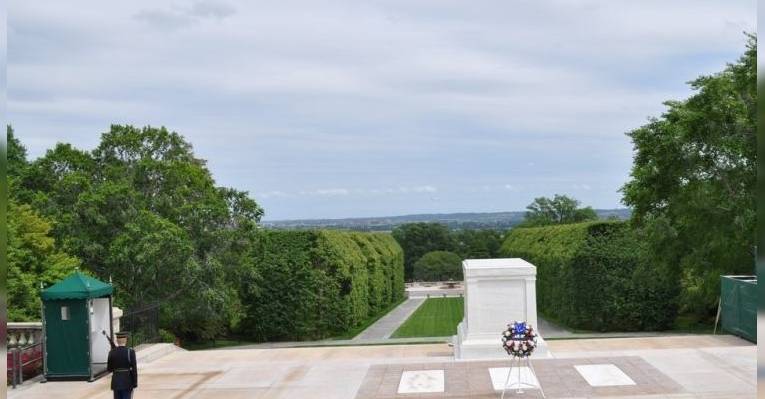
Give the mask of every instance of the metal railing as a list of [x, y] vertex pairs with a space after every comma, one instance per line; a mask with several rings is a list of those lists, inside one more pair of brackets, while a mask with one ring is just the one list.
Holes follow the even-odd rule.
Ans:
[[9, 349], [8, 356], [9, 356], [8, 373], [10, 374], [9, 381], [14, 389], [23, 383], [26, 374], [27, 378], [31, 378], [42, 373], [43, 351], [43, 343], [39, 342], [23, 347], [18, 347]]
[[160, 304], [150, 304], [150, 305], [135, 309], [131, 309], [124, 313], [120, 320], [120, 330], [130, 332], [130, 346], [136, 346], [148, 343], [156, 343], [161, 341], [159, 330]]
[[38, 322], [9, 322], [7, 325], [7, 331], [6, 344], [8, 349], [7, 356], [7, 380], [14, 388], [19, 384], [23, 383], [24, 379], [32, 378], [42, 373], [43, 353], [44, 348], [42, 338], [42, 323]]

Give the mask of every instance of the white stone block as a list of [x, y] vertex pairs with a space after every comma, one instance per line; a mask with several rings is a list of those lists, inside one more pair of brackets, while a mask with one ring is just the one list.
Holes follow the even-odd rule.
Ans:
[[[540, 385], [534, 374], [528, 367], [525, 366], [521, 367], [514, 367], [490, 368], [489, 370], [493, 388], [496, 391], [502, 391], [506, 382], [507, 382], [507, 390], [518, 389], [519, 385], [521, 389], [537, 389]], [[508, 373], [510, 373], [509, 379], [508, 378]]]
[[425, 393], [444, 392], [445, 387], [444, 380], [444, 370], [417, 370], [413, 371], [403, 371], [398, 389], [398, 394], [415, 393]]
[[[513, 321], [525, 321], [538, 330], [536, 303], [536, 267], [520, 258], [506, 258], [502, 259], [470, 259], [463, 261], [465, 295], [464, 304], [464, 317], [458, 328], [458, 333], [454, 338], [454, 350], [456, 359], [477, 359], [508, 358], [507, 353], [502, 349], [501, 334], [506, 328], [507, 324]], [[551, 357], [543, 338], [539, 335], [537, 347], [531, 357]]]
[[620, 369], [616, 366], [612, 364], [595, 364], [593, 365], [574, 365], [575, 368], [589, 384], [594, 387], [613, 386], [636, 385], [636, 383]]

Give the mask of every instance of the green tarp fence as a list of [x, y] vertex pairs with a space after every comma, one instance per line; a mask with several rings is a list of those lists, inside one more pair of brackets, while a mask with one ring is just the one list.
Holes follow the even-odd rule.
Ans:
[[757, 276], [721, 276], [720, 321], [723, 330], [756, 343], [757, 301]]

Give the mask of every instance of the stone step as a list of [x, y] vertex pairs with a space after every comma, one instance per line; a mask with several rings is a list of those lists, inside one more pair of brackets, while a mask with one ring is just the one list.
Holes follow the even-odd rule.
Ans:
[[136, 347], [136, 358], [139, 365], [152, 362], [177, 351], [187, 351], [171, 343], [157, 343], [155, 344], [143, 344]]

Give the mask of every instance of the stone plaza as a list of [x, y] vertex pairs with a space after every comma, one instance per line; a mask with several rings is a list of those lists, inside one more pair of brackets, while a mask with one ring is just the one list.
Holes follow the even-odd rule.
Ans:
[[[159, 351], [164, 344], [143, 349], [136, 399], [195, 398], [255, 399], [260, 398], [316, 398], [339, 399], [386, 398], [499, 398], [500, 392], [492, 386], [491, 370], [509, 367], [509, 361], [493, 360], [458, 361], [453, 358], [453, 347], [446, 343], [438, 344], [320, 347], [306, 348], [240, 349], [193, 351], [178, 350]], [[549, 350], [556, 355], [551, 359], [532, 360], [547, 398], [697, 398], [714, 399], [754, 398], [756, 386], [756, 346], [734, 336], [693, 335], [689, 336], [559, 340], [548, 340]], [[32, 381], [15, 390], [9, 390], [9, 398], [28, 399], [67, 398], [110, 399], [109, 377], [92, 382], [50, 382], [42, 384]], [[541, 398], [538, 391], [526, 390], [520, 396], [509, 390], [505, 398]], [[398, 393], [401, 388], [410, 393]], [[147, 356], [153, 350], [157, 355]]]

